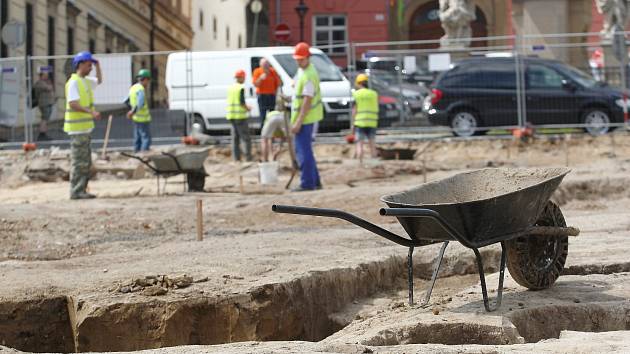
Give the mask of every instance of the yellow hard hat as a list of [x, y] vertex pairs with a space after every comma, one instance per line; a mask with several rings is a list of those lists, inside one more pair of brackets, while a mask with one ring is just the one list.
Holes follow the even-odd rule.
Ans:
[[359, 74], [356, 78], [355, 83], [357, 84], [368, 81], [369, 79], [367, 75], [365, 74]]

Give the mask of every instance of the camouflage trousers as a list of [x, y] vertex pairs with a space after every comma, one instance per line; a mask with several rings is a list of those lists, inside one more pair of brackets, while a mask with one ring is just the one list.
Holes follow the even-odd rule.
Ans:
[[81, 134], [79, 135], [71, 135], [71, 162], [70, 185], [70, 194], [72, 198], [86, 192], [89, 179], [92, 162], [91, 159], [91, 138], [90, 134]]

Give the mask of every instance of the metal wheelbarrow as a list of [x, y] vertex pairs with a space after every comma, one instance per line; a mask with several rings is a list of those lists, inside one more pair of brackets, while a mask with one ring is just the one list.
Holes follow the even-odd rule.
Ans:
[[165, 191], [168, 182], [168, 178], [181, 174], [186, 174], [186, 182], [189, 192], [202, 192], [204, 188], [206, 173], [203, 167], [204, 162], [208, 156], [208, 149], [197, 149], [199, 150], [182, 151], [174, 153], [162, 152], [159, 154], [154, 154], [143, 157], [122, 152], [121, 155], [138, 160], [154, 172], [157, 179], [157, 194], [160, 195], [160, 178], [164, 179], [163, 191]]
[[[450, 241], [457, 241], [474, 252], [479, 274], [485, 311], [494, 311], [501, 306], [505, 265], [517, 283], [531, 290], [547, 289], [555, 283], [564, 267], [568, 251], [568, 236], [577, 236], [580, 232], [576, 228], [568, 227], [558, 206], [549, 199], [569, 170], [564, 168], [539, 168], [535, 169], [485, 169], [456, 175], [446, 179], [425, 184], [407, 191], [380, 198], [389, 207], [380, 209], [380, 215], [396, 217], [409, 237], [402, 237], [352, 214], [340, 210], [278, 205], [272, 205], [273, 212], [340, 218], [408, 248], [408, 275], [409, 303], [413, 305], [413, 248], [436, 243], [443, 243], [434, 267], [429, 289], [421, 306], [427, 305], [437, 278], [445, 251]], [[478, 249], [499, 242], [502, 248], [499, 280], [495, 307], [490, 306], [482, 260]]]

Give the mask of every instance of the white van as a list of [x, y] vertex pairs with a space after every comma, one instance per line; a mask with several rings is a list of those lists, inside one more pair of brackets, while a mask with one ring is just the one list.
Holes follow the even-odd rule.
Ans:
[[[252, 82], [252, 72], [258, 65], [261, 58], [266, 58], [277, 72], [283, 82], [282, 93], [291, 96], [293, 92], [293, 78], [297, 71], [297, 65], [292, 56], [294, 47], [262, 47], [230, 51], [180, 52], [168, 55], [165, 81], [168, 91], [170, 109], [192, 110], [195, 122], [201, 123], [207, 131], [229, 129], [230, 125], [225, 118], [226, 106], [226, 97], [229, 86], [234, 83], [234, 73], [240, 69], [245, 70], [247, 77], [245, 83], [245, 101], [252, 107], [250, 125], [255, 128], [260, 128], [260, 121], [255, 88]], [[325, 110], [325, 117], [319, 128], [336, 130], [348, 128], [350, 115], [351, 85], [338, 68], [320, 49], [311, 48], [311, 61], [320, 75], [322, 98]]]

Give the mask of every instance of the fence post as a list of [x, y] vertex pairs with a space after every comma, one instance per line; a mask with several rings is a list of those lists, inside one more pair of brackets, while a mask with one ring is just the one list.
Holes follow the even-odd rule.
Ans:
[[400, 119], [400, 124], [402, 125], [404, 124], [406, 112], [405, 107], [405, 102], [403, 92], [402, 82], [402, 78], [403, 62], [402, 57], [399, 53], [397, 56], [397, 66], [398, 64], [397, 76], [399, 88], [399, 98], [401, 107], [399, 119]]
[[29, 55], [25, 55], [25, 65], [26, 83], [25, 88], [26, 92], [25, 99], [24, 126], [24, 134], [25, 144], [29, 144], [33, 141], [32, 122], [32, 112], [31, 108], [32, 102], [32, 81], [31, 58]]
[[189, 135], [191, 132], [193, 117], [193, 71], [192, 66], [193, 66], [191, 49], [187, 49], [186, 54], [186, 112], [187, 110], [186, 119], [186, 130], [185, 135]]

